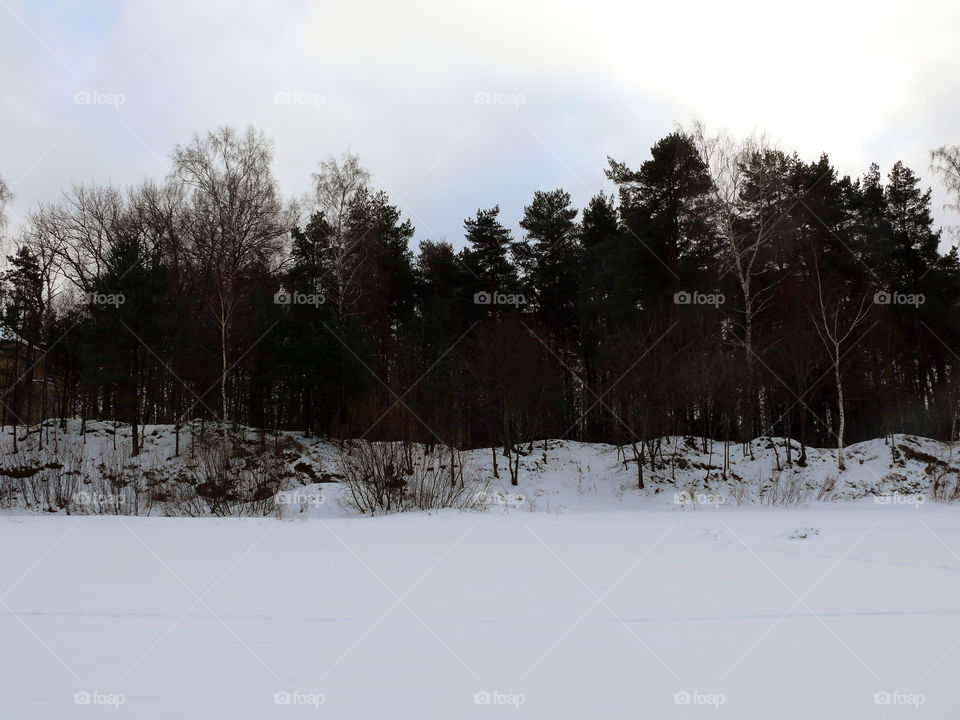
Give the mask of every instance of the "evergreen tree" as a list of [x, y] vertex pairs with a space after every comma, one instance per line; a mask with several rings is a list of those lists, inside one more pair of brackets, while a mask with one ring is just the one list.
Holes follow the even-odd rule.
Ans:
[[571, 206], [570, 194], [560, 189], [549, 192], [536, 191], [532, 204], [525, 207], [520, 225], [526, 232], [526, 238], [513, 246], [513, 257], [522, 275], [525, 293], [561, 347], [566, 346], [575, 326], [576, 303], [581, 256], [575, 221], [577, 210]]
[[479, 209], [475, 217], [466, 219], [464, 225], [469, 246], [460, 253], [463, 262], [470, 272], [473, 279], [474, 293], [478, 292], [515, 294], [520, 291], [516, 269], [512, 264], [510, 257], [514, 242], [509, 230], [501, 224], [498, 218], [500, 211], [499, 205], [489, 209]]

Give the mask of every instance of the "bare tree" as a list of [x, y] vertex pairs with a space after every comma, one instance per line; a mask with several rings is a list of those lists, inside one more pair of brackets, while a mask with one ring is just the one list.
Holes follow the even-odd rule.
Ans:
[[13, 200], [13, 194], [1, 176], [0, 177], [0, 230], [3, 230], [6, 226], [7, 221], [6, 210], [6, 206]]
[[195, 134], [189, 145], [176, 147], [172, 155], [174, 166], [172, 176], [186, 187], [193, 213], [191, 229], [192, 252], [199, 267], [207, 274], [212, 287], [212, 296], [206, 300], [218, 326], [221, 355], [220, 388], [224, 443], [228, 440], [227, 381], [231, 324], [241, 290], [238, 282], [247, 270], [256, 266], [270, 267], [282, 251], [285, 237], [293, 223], [289, 210], [285, 208], [271, 168], [273, 155], [272, 144], [261, 132], [250, 126], [242, 134], [227, 126], [201, 136]]
[[[938, 178], [942, 181], [950, 196], [950, 201], [945, 204], [945, 208], [960, 213], [960, 145], [950, 146], [944, 145], [931, 152], [931, 169]], [[953, 229], [957, 231], [958, 227]]]
[[339, 319], [345, 317], [359, 299], [359, 284], [357, 280], [363, 257], [362, 247], [347, 236], [345, 225], [351, 202], [368, 184], [371, 174], [360, 165], [359, 157], [347, 151], [338, 159], [331, 155], [328, 159], [319, 163], [319, 172], [313, 174], [316, 203], [334, 232], [330, 242], [327, 272], [333, 284], [332, 293]]
[[956, 211], [960, 212], [960, 146], [944, 146], [931, 151], [931, 168], [944, 184], [954, 199], [947, 207]]
[[[138, 235], [144, 239], [145, 246], [156, 256], [162, 258], [168, 269], [168, 278], [178, 297], [188, 297], [197, 295], [188, 237], [192, 219], [183, 183], [167, 182], [160, 184], [148, 180], [129, 190], [130, 213], [136, 224]], [[184, 390], [190, 392], [181, 381], [177, 380], [171, 384], [170, 398], [175, 434], [175, 455], [179, 456]], [[180, 349], [179, 358], [176, 347], [164, 348], [174, 356], [170, 358], [172, 365], [177, 366], [177, 360], [186, 361], [187, 354]]]
[[837, 393], [838, 416], [837, 447], [837, 457], [838, 471], [845, 471], [844, 448], [845, 413], [843, 374], [843, 362], [849, 348], [848, 344], [857, 329], [866, 319], [869, 313], [869, 290], [858, 300], [844, 291], [840, 283], [831, 283], [832, 290], [826, 298], [819, 265], [814, 255], [814, 268], [817, 285], [816, 306], [811, 309], [811, 315], [818, 334], [825, 348], [833, 370]]
[[[752, 426], [756, 420], [756, 375], [755, 321], [771, 301], [776, 280], [762, 277], [766, 268], [761, 251], [768, 248], [783, 215], [786, 198], [775, 177], [777, 167], [772, 174], [765, 172], [765, 166], [786, 156], [770, 146], [765, 136], [754, 136], [738, 143], [724, 131], [709, 136], [704, 125], [698, 121], [694, 123], [692, 135], [713, 180], [713, 189], [718, 229], [726, 250], [720, 259], [727, 273], [733, 274], [743, 299], [739, 341], [744, 351], [747, 372], [751, 434], [757, 429]], [[758, 196], [746, 207], [745, 198], [751, 169]]]
[[187, 261], [185, 241], [189, 228], [190, 216], [183, 185], [175, 182], [167, 182], [159, 184], [151, 180], [147, 180], [129, 190], [127, 202], [131, 224], [137, 233], [144, 241], [147, 249], [168, 261], [176, 272]]
[[42, 204], [28, 216], [29, 231], [53, 251], [57, 259], [58, 269], [66, 280], [83, 293], [89, 291], [95, 278], [104, 271], [110, 251], [127, 229], [127, 210], [121, 191], [111, 186], [74, 184], [56, 203]]

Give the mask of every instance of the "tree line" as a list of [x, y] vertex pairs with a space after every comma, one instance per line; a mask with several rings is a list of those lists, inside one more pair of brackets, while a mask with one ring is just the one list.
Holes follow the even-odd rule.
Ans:
[[[1, 399], [4, 425], [29, 425], [39, 403], [44, 417], [118, 420], [130, 424], [134, 454], [141, 448], [143, 425], [203, 419], [228, 432], [237, 425], [331, 436], [410, 440], [460, 447], [500, 447], [510, 474], [536, 438], [555, 437], [617, 444], [633, 453], [642, 487], [644, 458], [653, 462], [657, 438], [676, 434], [739, 442], [762, 436], [793, 438], [799, 450], [786, 443], [787, 460], [804, 463], [806, 444], [837, 446], [898, 431], [953, 440], [960, 411], [960, 327], [954, 310], [960, 297], [960, 260], [955, 247], [946, 252], [931, 213], [931, 193], [911, 169], [898, 162], [884, 174], [875, 163], [859, 178], [839, 175], [827, 155], [808, 161], [756, 137], [740, 141], [695, 125], [666, 134], [640, 163], [608, 159], [608, 186], [579, 210], [564, 189], [537, 191], [523, 210], [520, 238], [502, 224], [499, 207], [481, 208], [465, 220], [462, 250], [443, 240], [422, 240], [413, 252], [414, 227], [351, 153], [318, 164], [311, 197], [294, 203], [282, 197], [272, 170], [272, 143], [258, 130], [221, 128], [174, 148], [169, 176], [127, 188], [78, 183], [53, 202], [39, 204], [16, 230], [1, 287], [3, 336], [14, 358]], [[960, 148], [946, 146], [933, 152], [931, 168], [960, 204]], [[0, 180], [0, 209], [11, 196]], [[41, 366], [43, 391], [35, 391]]]

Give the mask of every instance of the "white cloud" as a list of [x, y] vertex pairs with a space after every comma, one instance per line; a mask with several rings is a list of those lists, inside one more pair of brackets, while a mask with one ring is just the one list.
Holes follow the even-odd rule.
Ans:
[[[78, 10], [76, 5], [9, 2], [0, 8], [5, 95], [0, 117], [4, 147], [0, 171], [17, 192], [16, 213], [53, 196], [73, 178], [128, 183], [167, 172], [169, 151], [192, 134], [224, 123], [258, 125], [276, 140], [276, 170], [286, 193], [306, 192], [315, 162], [350, 145], [413, 218], [420, 237], [460, 238], [462, 219], [480, 207], [500, 202], [508, 219], [516, 220], [535, 190], [564, 185], [581, 204], [606, 185], [602, 173], [606, 153], [638, 164], [658, 137], [695, 117], [740, 134], [760, 128], [809, 159], [826, 150], [843, 173], [860, 174], [873, 159], [886, 169], [899, 158], [927, 177], [927, 151], [935, 145], [959, 141], [954, 122], [958, 108], [956, 27], [960, 27], [960, 8], [951, 2], [849, 2], [817, 0], [800, 5], [745, 1], [628, 4], [617, 2], [367, 3], [298, 1], [251, 5], [223, 1], [108, 3]], [[124, 94], [123, 106], [73, 104], [77, 91]], [[522, 103], [475, 104], [478, 91], [524, 98]], [[317, 102], [275, 103], [279, 92], [323, 99]]]

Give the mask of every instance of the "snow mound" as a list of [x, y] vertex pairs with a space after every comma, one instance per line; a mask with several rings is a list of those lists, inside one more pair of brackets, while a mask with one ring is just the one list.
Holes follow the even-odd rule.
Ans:
[[[803, 448], [796, 441], [764, 437], [742, 445], [689, 437], [663, 437], [639, 448], [561, 440], [543, 440], [522, 444], [515, 479], [510, 476], [508, 459], [501, 448], [466, 450], [462, 461], [488, 488], [476, 498], [478, 508], [492, 513], [546, 513], [591, 512], [658, 507], [677, 512], [712, 511], [740, 505], [803, 506], [819, 502], [870, 500], [878, 505], [920, 504], [934, 500], [949, 501], [960, 498], [960, 458], [955, 458], [955, 445], [905, 434], [854, 444], [845, 449], [846, 470], [838, 473], [835, 449]], [[15, 453], [9, 431], [0, 442], [0, 508], [3, 512], [41, 511], [62, 513], [169, 514], [163, 499], [198, 480], [198, 447], [219, 433], [215, 427], [194, 422], [182, 426], [150, 425], [143, 427], [143, 451], [132, 457], [129, 425], [70, 420], [63, 429], [53, 422], [19, 435]], [[269, 496], [259, 498], [255, 510], [241, 514], [270, 514], [283, 518], [329, 518], [356, 515], [339, 471], [342, 444], [322, 438], [307, 438], [296, 432], [267, 433], [248, 429], [233, 434], [237, 460], [253, 473], [268, 463], [274, 480]], [[125, 495], [119, 499], [110, 494], [119, 487]]]

